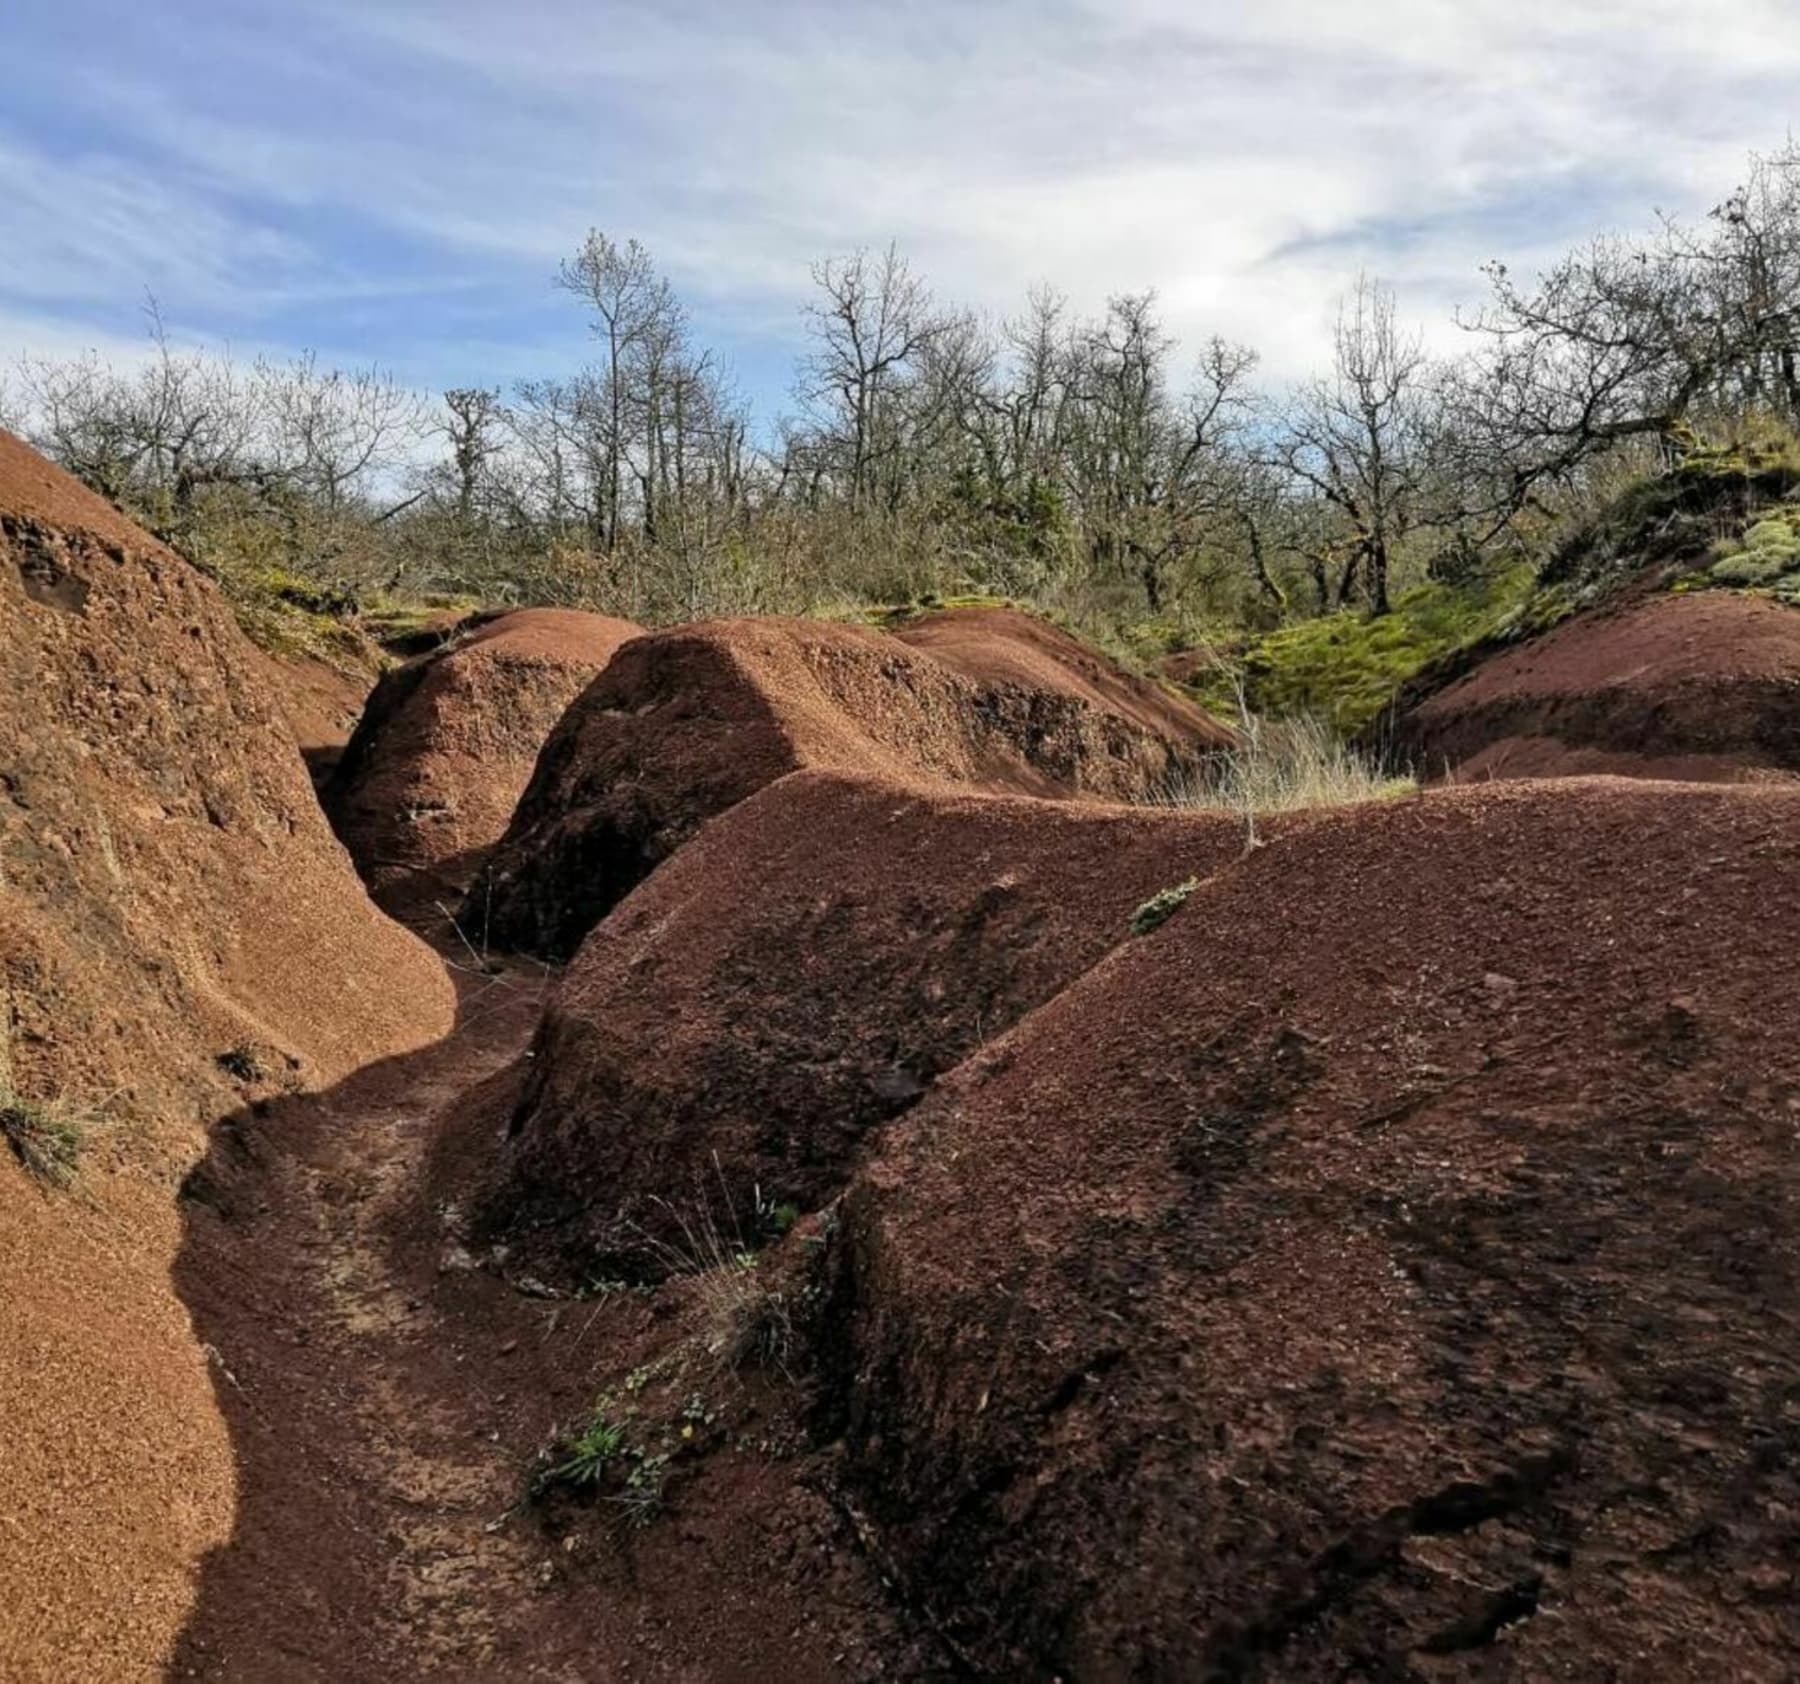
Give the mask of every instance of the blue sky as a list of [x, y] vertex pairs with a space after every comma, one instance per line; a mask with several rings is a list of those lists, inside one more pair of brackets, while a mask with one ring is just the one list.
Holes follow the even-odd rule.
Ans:
[[1336, 295], [1362, 266], [1393, 281], [1415, 317], [1442, 324], [1490, 256], [1526, 269], [1593, 229], [1642, 226], [1655, 206], [1697, 215], [1731, 186], [1747, 151], [1783, 143], [1800, 86], [1800, 8], [1786, 0], [1556, 0], [1187, 0], [682, 1], [630, 6], [590, 0], [0, 0], [0, 366], [20, 352], [139, 349], [144, 294], [154, 293], [176, 338], [382, 364], [423, 389], [563, 371], [584, 357], [582, 317], [550, 281], [589, 225], [646, 242], [765, 416], [783, 406], [813, 259], [896, 238], [941, 296], [1003, 314], [1046, 279], [1091, 310], [1111, 291], [1156, 286], [1171, 327], [1190, 343], [1216, 330], [1257, 345], [1273, 378], [1303, 371], [1323, 351]]

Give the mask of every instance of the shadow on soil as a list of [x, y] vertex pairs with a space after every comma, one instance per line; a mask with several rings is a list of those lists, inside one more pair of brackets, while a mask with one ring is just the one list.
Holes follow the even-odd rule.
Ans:
[[[330, 1679], [512, 1676], [502, 1659], [510, 1581], [521, 1567], [535, 1602], [546, 1588], [531, 1582], [527, 1543], [483, 1528], [507, 1509], [514, 1471], [505, 1398], [530, 1396], [533, 1421], [563, 1404], [573, 1377], [541, 1338], [542, 1313], [484, 1273], [445, 1268], [451, 1242], [448, 1182], [475, 1162], [510, 1099], [513, 1067], [539, 1012], [543, 974], [461, 975], [458, 1022], [450, 1037], [424, 1050], [371, 1064], [325, 1092], [260, 1100], [221, 1119], [181, 1191], [184, 1234], [173, 1277], [212, 1369], [217, 1399], [234, 1441], [238, 1489], [234, 1536], [203, 1563], [196, 1605], [169, 1666], [170, 1679]], [[464, 1164], [451, 1163], [441, 1131], [467, 1145]]]

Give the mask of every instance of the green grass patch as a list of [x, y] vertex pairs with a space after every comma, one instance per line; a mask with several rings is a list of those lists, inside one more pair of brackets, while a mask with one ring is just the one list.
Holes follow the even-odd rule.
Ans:
[[1241, 702], [1256, 714], [1277, 718], [1307, 717], [1325, 722], [1341, 735], [1352, 736], [1370, 726], [1406, 682], [1427, 667], [1491, 635], [1527, 605], [1532, 585], [1530, 569], [1521, 567], [1476, 586], [1425, 583], [1399, 593], [1388, 616], [1346, 611], [1284, 627], [1248, 642], [1236, 660], [1226, 659], [1195, 684], [1203, 702], [1224, 718], [1233, 718], [1239, 708], [1238, 678], [1243, 682]]

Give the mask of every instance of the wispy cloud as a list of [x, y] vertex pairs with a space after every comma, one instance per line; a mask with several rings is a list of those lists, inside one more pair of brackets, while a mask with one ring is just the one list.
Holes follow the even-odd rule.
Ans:
[[[186, 322], [279, 342], [339, 345], [437, 383], [540, 370], [579, 355], [579, 320], [551, 294], [549, 272], [590, 223], [646, 240], [761, 395], [777, 399], [813, 257], [897, 238], [945, 295], [1004, 312], [1034, 280], [1052, 280], [1088, 309], [1114, 290], [1155, 286], [1184, 338], [1221, 330], [1259, 344], [1275, 374], [1297, 372], [1322, 351], [1336, 293], [1361, 266], [1389, 275], [1410, 305], [1442, 320], [1491, 255], [1528, 267], [1593, 227], [1643, 224], [1655, 204], [1699, 212], [1729, 186], [1750, 147], [1777, 144], [1800, 55], [1800, 27], [1787, 0], [1739, 0], [1728, 10], [1666, 0], [1266, 0], [1257, 8], [1189, 0], [926, 0], [907, 8], [808, 0], [754, 7], [700, 0], [648, 7], [566, 0], [293, 0], [277, 12], [247, 0], [163, 0], [152, 19], [100, 20], [100, 0], [26, 1], [15, 76], [0, 99], [0, 307], [117, 330], [146, 286]], [[14, 112], [6, 102], [26, 80], [58, 97]]]

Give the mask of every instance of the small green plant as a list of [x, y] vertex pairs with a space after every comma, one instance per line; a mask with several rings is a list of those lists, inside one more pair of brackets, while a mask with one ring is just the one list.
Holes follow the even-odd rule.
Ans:
[[636, 1529], [646, 1528], [666, 1510], [667, 1502], [669, 1452], [632, 1452], [622, 1487], [612, 1500], [622, 1508], [626, 1523]]
[[1198, 879], [1191, 878], [1161, 891], [1140, 905], [1134, 912], [1130, 920], [1130, 931], [1135, 936], [1145, 936], [1159, 928], [1179, 909], [1198, 887]]
[[598, 1485], [626, 1449], [624, 1424], [610, 1419], [603, 1406], [598, 1408], [578, 1434], [561, 1442], [551, 1451], [548, 1464], [537, 1473], [532, 1482], [532, 1496], [540, 1497], [555, 1489], [589, 1489]]
[[[703, 1450], [702, 1438], [720, 1419], [699, 1392], [690, 1394], [675, 1417], [647, 1417], [639, 1413], [642, 1402], [623, 1403], [616, 1392], [601, 1395], [590, 1417], [578, 1432], [562, 1437], [541, 1454], [526, 1492], [531, 1502], [542, 1502], [556, 1491], [578, 1497], [597, 1497], [619, 1510], [626, 1526], [645, 1528], [667, 1510], [669, 1488], [676, 1459]], [[634, 1370], [624, 1388], [635, 1400], [661, 1363]]]
[[61, 1190], [71, 1187], [77, 1178], [80, 1161], [87, 1145], [91, 1126], [85, 1117], [64, 1105], [29, 1100], [0, 1085], [0, 1134], [25, 1170], [44, 1185]]
[[800, 1219], [800, 1209], [792, 1203], [782, 1203], [775, 1206], [769, 1217], [769, 1228], [778, 1237], [787, 1234]]

